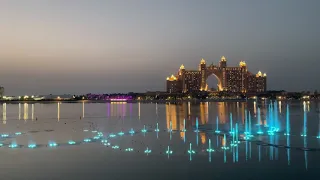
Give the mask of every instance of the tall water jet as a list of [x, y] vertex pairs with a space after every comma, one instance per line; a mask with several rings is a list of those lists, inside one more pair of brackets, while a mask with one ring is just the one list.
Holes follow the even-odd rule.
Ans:
[[289, 104], [287, 104], [286, 113], [286, 133], [283, 135], [289, 136], [290, 134], [290, 116], [289, 112], [290, 114], [289, 108]]
[[217, 115], [216, 120], [216, 129], [215, 133], [219, 133], [218, 134], [222, 131], [219, 130], [219, 119]]
[[169, 145], [166, 152], [167, 156], [168, 154], [168, 158], [169, 160], [169, 156], [173, 153], [172, 149], [171, 151]]
[[198, 116], [196, 119], [196, 128], [195, 132], [199, 133], [197, 132], [199, 132], [198, 127], [199, 123], [198, 125]]
[[247, 110], [245, 110], [245, 132], [244, 133], [245, 135], [248, 134], [248, 123], [247, 114]]
[[209, 162], [211, 162], [211, 153], [215, 151], [214, 150], [211, 146], [211, 139], [209, 139], [207, 152], [209, 153]]
[[233, 128], [233, 124], [232, 113], [230, 113], [230, 133], [233, 134], [234, 133]]
[[263, 135], [263, 132], [261, 128], [262, 125], [261, 120], [261, 114], [260, 109], [259, 107], [257, 111], [258, 113], [257, 119], [258, 123], [257, 121], [258, 126], [258, 130], [257, 134], [261, 135], [262, 133]]
[[224, 143], [222, 147], [221, 148], [221, 149], [226, 150], [230, 149], [229, 148], [227, 145], [226, 133], [225, 135], [224, 133], [223, 141]]
[[195, 154], [195, 152], [196, 151], [192, 150], [192, 143], [190, 143], [189, 146], [189, 151], [188, 149], [189, 156], [189, 160], [192, 161], [192, 154]]
[[183, 125], [183, 130], [181, 131], [186, 132], [186, 125], [185, 120], [184, 118]]
[[157, 122], [155, 132], [156, 132], [157, 138], [158, 140], [158, 134], [160, 130], [159, 129], [159, 124]]
[[235, 131], [235, 135], [236, 143], [239, 144], [240, 143], [239, 138], [239, 132], [238, 127], [238, 123], [235, 124], [236, 127]]
[[303, 119], [304, 117], [303, 129], [303, 133], [300, 135], [303, 137], [307, 137], [307, 111], [306, 106], [304, 101], [304, 114]]

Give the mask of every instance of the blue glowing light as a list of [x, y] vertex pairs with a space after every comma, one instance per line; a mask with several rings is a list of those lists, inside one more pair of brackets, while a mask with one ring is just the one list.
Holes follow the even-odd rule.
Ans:
[[305, 134], [301, 134], [301, 137], [307, 137], [307, 135]]
[[127, 152], [132, 152], [133, 150], [133, 148], [128, 148], [124, 150]]
[[91, 139], [87, 138], [86, 138], [82, 141], [87, 142], [91, 142]]
[[230, 148], [226, 146], [222, 146], [224, 147], [221, 147], [221, 149], [225, 150], [229, 150]]
[[168, 146], [168, 148], [166, 152], [166, 154], [171, 155], [169, 154], [173, 154], [173, 151], [169, 149], [171, 148]]
[[105, 143], [102, 145], [106, 146], [110, 146], [112, 144], [108, 143]]
[[258, 131], [257, 134], [260, 135], [265, 134], [261, 131]]
[[32, 148], [30, 149], [36, 148], [37, 145], [33, 143], [32, 143], [28, 145], [28, 148]]
[[77, 143], [76, 142], [71, 140], [69, 140], [68, 143], [69, 145], [73, 145]]
[[4, 144], [0, 143], [0, 147], [4, 146], [2, 145]]
[[189, 147], [188, 154], [195, 154], [195, 152], [196, 151], [192, 150], [192, 144], [190, 143]]
[[111, 133], [111, 134], [108, 136], [112, 138], [116, 137], [116, 135]]
[[21, 135], [23, 133], [20, 132], [16, 132], [15, 135]]
[[239, 145], [236, 143], [231, 143], [230, 145], [231, 147], [235, 147]]
[[119, 136], [123, 136], [124, 135], [124, 131], [123, 133], [122, 131], [118, 133]]
[[132, 136], [135, 132], [132, 127], [131, 130], [129, 132]]
[[271, 130], [267, 131], [268, 135], [271, 136], [275, 135], [274, 131], [269, 131]]
[[184, 121], [184, 127], [182, 131], [182, 132], [186, 132], [186, 131], [185, 118]]
[[102, 138], [101, 143], [107, 143], [109, 141], [104, 139], [103, 139]]
[[112, 146], [112, 149], [119, 149], [119, 146], [115, 145], [116, 146]]
[[290, 136], [290, 134], [286, 133], [283, 134], [286, 136]]
[[159, 132], [160, 131], [158, 126], [159, 126], [157, 122], [155, 132]]
[[198, 132], [196, 133], [200, 132], [198, 128], [198, 118], [196, 118], [196, 130], [193, 132]]
[[96, 140], [100, 139], [102, 137], [98, 136], [94, 136], [93, 139]]
[[320, 139], [320, 135], [315, 138]]
[[1, 137], [4, 138], [9, 137], [9, 135], [7, 134], [2, 134]]
[[209, 143], [207, 151], [208, 152], [210, 153], [215, 151], [211, 146], [211, 140], [209, 138]]
[[147, 155], [151, 153], [152, 152], [147, 146], [147, 148], [144, 152], [146, 155], [147, 153]]
[[103, 133], [102, 132], [98, 132], [98, 136], [101, 137], [103, 137]]
[[142, 133], [146, 133], [147, 131], [146, 126], [145, 128], [145, 124], [144, 127], [141, 131]]
[[13, 143], [9, 145], [9, 148], [17, 148], [19, 146], [15, 143]]
[[220, 130], [216, 130], [215, 133], [220, 134], [222, 132]]
[[57, 145], [58, 144], [54, 142], [50, 142], [48, 145], [50, 146], [48, 147], [56, 147]]

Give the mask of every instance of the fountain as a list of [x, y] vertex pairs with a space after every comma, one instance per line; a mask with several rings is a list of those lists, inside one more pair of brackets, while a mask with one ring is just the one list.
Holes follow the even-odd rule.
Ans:
[[198, 125], [199, 125], [198, 122], [198, 118], [196, 118], [196, 128], [195, 132], [198, 133], [199, 132]]
[[211, 146], [211, 139], [209, 139], [207, 152], [209, 152], [210, 153], [215, 151]]
[[[120, 136], [123, 136], [124, 134], [125, 133], [121, 131], [117, 134]], [[115, 137], [115, 135], [112, 136]], [[111, 137], [111, 136], [110, 135], [110, 137]]]
[[302, 117], [304, 117], [303, 132], [301, 135], [303, 137], [307, 137], [307, 111], [304, 103], [304, 116]]
[[160, 130], [159, 131], [159, 126], [157, 122], [155, 132], [159, 132]]
[[23, 134], [20, 132], [16, 132], [15, 135], [18, 135], [16, 136]]
[[129, 132], [131, 135], [132, 136], [135, 132], [132, 127], [131, 130]]
[[183, 124], [183, 128], [182, 132], [186, 132], [186, 125], [185, 120], [184, 118]]
[[217, 115], [216, 122], [216, 129], [215, 133], [219, 134], [220, 133], [222, 132], [220, 131], [218, 126], [219, 124], [219, 119]]
[[117, 145], [113, 146], [112, 145], [112, 149], [119, 149], [119, 146]]
[[221, 149], [226, 150], [230, 149], [228, 148], [230, 147], [226, 146], [227, 142], [226, 138], [226, 134], [224, 134], [224, 138], [222, 139], [224, 139], [224, 143], [222, 147], [221, 148]]
[[17, 143], [13, 141], [8, 147], [11, 148], [17, 148], [19, 146], [16, 144]]
[[230, 113], [230, 134], [234, 134], [233, 128], [233, 124], [232, 113]]
[[37, 147], [36, 143], [32, 142], [31, 142], [27, 145], [29, 146], [27, 147], [32, 149]]
[[127, 152], [132, 152], [133, 150], [133, 148], [128, 148], [124, 150]]
[[166, 153], [168, 156], [168, 160], [169, 158], [169, 156], [173, 154], [173, 151], [169, 149], [171, 148], [168, 146]]
[[192, 150], [192, 145], [190, 142], [188, 153], [190, 156], [189, 155], [189, 160], [192, 161], [192, 154], [195, 154], [195, 152], [196, 151]]
[[146, 155], [147, 153], [147, 155], [151, 153], [152, 152], [147, 146], [147, 148], [144, 152]]
[[233, 127], [233, 130], [231, 130], [235, 133], [232, 133], [232, 143], [230, 145], [232, 146], [230, 147], [234, 147], [238, 145], [238, 141], [236, 139], [235, 141], [236, 131]]
[[144, 127], [141, 131], [143, 134], [144, 132], [144, 136], [147, 131], [145, 124]]
[[75, 145], [77, 143], [75, 141], [69, 140], [68, 143], [70, 145]]
[[247, 114], [247, 110], [245, 110], [245, 132], [244, 133], [245, 135], [249, 134], [248, 129], [248, 123]]
[[262, 135], [263, 133], [263, 131], [261, 129], [261, 124], [262, 126], [261, 119], [261, 115], [260, 108], [258, 108], [258, 118], [257, 119], [258, 123], [257, 121], [258, 126], [258, 130], [257, 134]]
[[288, 116], [290, 116], [289, 112], [290, 114], [289, 109], [289, 104], [287, 104], [286, 113], [286, 133], [283, 135], [289, 136], [290, 134], [290, 117]]

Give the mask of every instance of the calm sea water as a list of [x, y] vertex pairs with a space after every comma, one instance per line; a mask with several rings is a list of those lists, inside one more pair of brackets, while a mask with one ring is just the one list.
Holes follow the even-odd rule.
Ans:
[[[320, 140], [316, 138], [320, 133], [319, 125], [320, 119], [318, 102], [299, 102], [289, 102], [289, 114], [287, 114], [287, 102], [276, 102], [273, 107], [272, 119], [277, 119], [276, 125], [280, 130], [272, 136], [267, 135], [267, 128], [262, 128], [265, 135], [257, 136], [257, 124], [268, 125], [272, 124], [270, 112], [268, 108], [269, 103], [243, 102], [214, 102], [169, 104], [141, 103], [70, 103], [0, 104], [1, 116], [0, 133], [4, 136], [0, 139], [3, 146], [0, 149], [0, 175], [1, 179], [116, 179], [247, 179], [296, 179], [317, 178], [320, 168]], [[231, 147], [232, 139], [229, 135], [225, 140], [222, 135], [213, 134], [217, 127], [217, 117], [219, 130], [228, 133], [230, 129], [230, 114], [232, 114], [232, 125], [238, 124], [240, 132], [245, 130], [245, 110], [251, 117], [251, 130], [254, 135], [249, 141], [242, 141], [235, 147]], [[50, 142], [55, 142], [58, 147], [47, 147]], [[209, 141], [214, 152], [208, 153]], [[290, 136], [283, 135], [290, 126]], [[302, 151], [303, 147], [312, 149], [314, 151]], [[110, 145], [101, 143], [102, 139], [107, 140]], [[75, 145], [68, 145], [69, 140], [75, 141]], [[194, 132], [196, 128], [198, 118], [199, 132]], [[36, 148], [27, 148], [31, 144], [36, 144]], [[225, 146], [230, 148], [226, 150], [220, 148]], [[259, 121], [258, 107], [260, 110], [260, 123]], [[90, 138], [91, 142], [83, 141]], [[16, 148], [9, 147], [17, 144]], [[145, 133], [140, 131], [146, 129]]]

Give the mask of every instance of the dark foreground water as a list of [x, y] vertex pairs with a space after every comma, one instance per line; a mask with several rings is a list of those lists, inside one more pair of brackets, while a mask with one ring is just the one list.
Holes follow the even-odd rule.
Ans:
[[[0, 157], [0, 179], [142, 179], [255, 179], [318, 179], [320, 166], [320, 140], [316, 138], [319, 134], [319, 104], [315, 102], [289, 102], [288, 112], [286, 102], [280, 102], [272, 103], [271, 109], [268, 103], [207, 102], [195, 104], [191, 103], [171, 104], [82, 103], [42, 104], [1, 104], [2, 123], [0, 127], [1, 138]], [[230, 119], [232, 119], [232, 127], [239, 126], [239, 143], [232, 147], [233, 139], [230, 135]], [[244, 131], [250, 131], [253, 136], [248, 141], [244, 141]], [[280, 129], [272, 135], [267, 132], [272, 127]], [[214, 132], [217, 128], [217, 121], [221, 135]], [[200, 131], [196, 132], [197, 117]], [[261, 130], [263, 135], [256, 134]], [[291, 135], [285, 137], [284, 132]], [[228, 134], [224, 140], [224, 133]], [[68, 144], [72, 140], [75, 144]], [[247, 110], [247, 119], [245, 115]]]

